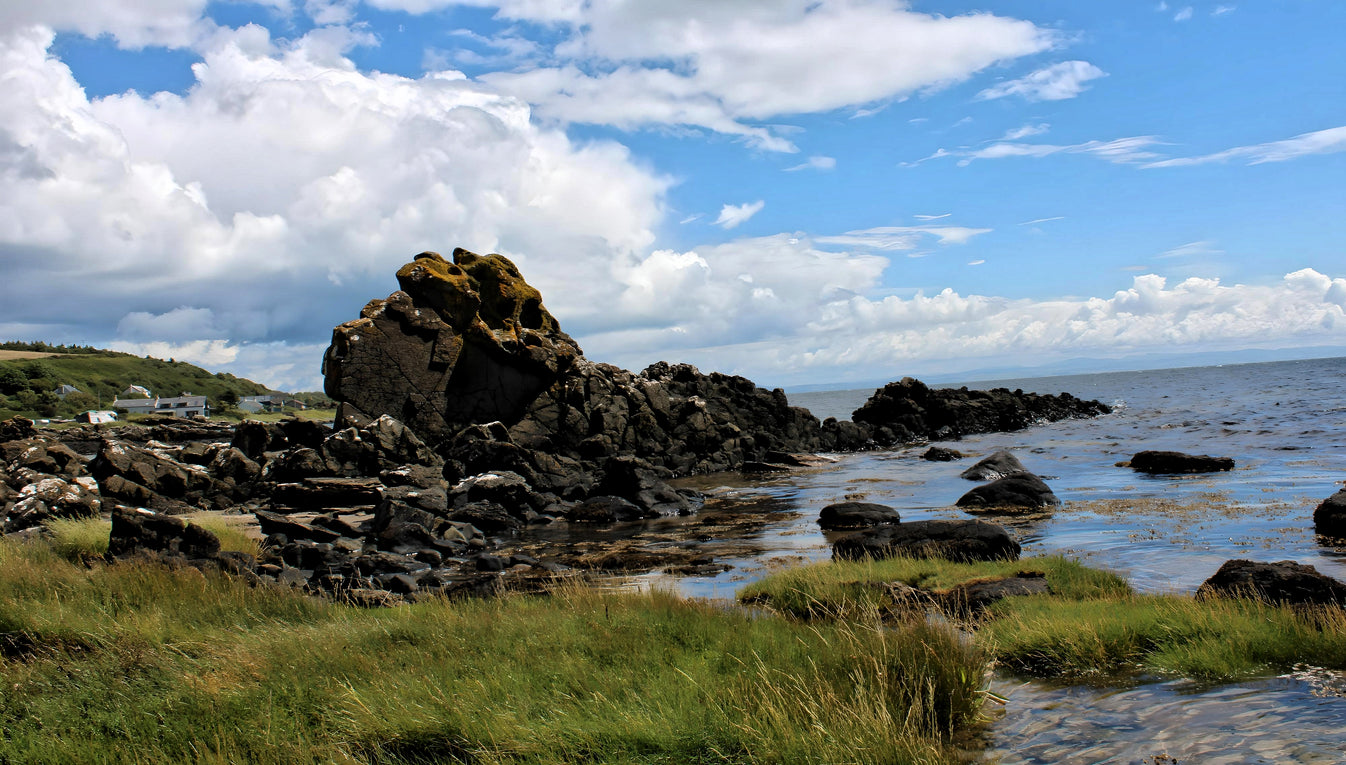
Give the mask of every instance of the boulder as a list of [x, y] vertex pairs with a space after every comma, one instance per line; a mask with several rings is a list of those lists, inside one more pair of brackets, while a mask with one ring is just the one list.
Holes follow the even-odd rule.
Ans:
[[200, 502], [204, 495], [212, 489], [214, 481], [206, 471], [199, 466], [180, 463], [161, 453], [122, 442], [105, 440], [90, 467], [90, 471], [97, 480], [104, 497], [115, 499], [131, 505], [179, 513]]
[[33, 438], [37, 436], [37, 431], [33, 420], [21, 417], [14, 417], [0, 423], [0, 443]]
[[1020, 553], [1020, 546], [1006, 529], [998, 525], [978, 520], [928, 520], [881, 526], [842, 538], [833, 544], [833, 558], [851, 560], [867, 557], [878, 559], [902, 556], [918, 558], [942, 558], [963, 562], [988, 560], [1017, 559]]
[[960, 584], [941, 594], [939, 599], [946, 613], [980, 613], [997, 601], [1007, 597], [1017, 597], [1047, 594], [1051, 592], [1044, 575], [1040, 572], [1022, 572], [1013, 576], [978, 580]]
[[565, 518], [572, 522], [595, 523], [609, 523], [631, 521], [657, 517], [657, 513], [644, 509], [624, 498], [612, 496], [596, 496], [579, 503], [566, 511]]
[[990, 481], [1016, 473], [1028, 472], [1022, 464], [1012, 453], [1006, 450], [999, 450], [980, 460], [960, 474], [962, 478], [975, 481]]
[[1171, 451], [1147, 451], [1136, 453], [1130, 461], [1130, 467], [1136, 471], [1151, 474], [1183, 474], [1227, 471], [1234, 468], [1235, 463], [1232, 458], [1203, 455], [1192, 455]]
[[1346, 489], [1341, 489], [1325, 500], [1315, 509], [1313, 517], [1316, 533], [1329, 537], [1340, 538], [1346, 538]]
[[308, 540], [316, 542], [332, 542], [341, 537], [340, 533], [326, 528], [293, 520], [283, 515], [266, 511], [259, 510], [255, 513], [262, 533], [267, 536], [280, 535], [291, 541]]
[[97, 516], [101, 510], [101, 496], [96, 482], [88, 476], [68, 480], [52, 476], [34, 476], [35, 480], [28, 483], [19, 490], [4, 520], [3, 532], [10, 533], [40, 525], [51, 518], [80, 518]]
[[274, 487], [271, 497], [274, 507], [279, 511], [325, 510], [335, 508], [371, 507], [378, 504], [382, 497], [383, 487], [378, 478], [311, 477], [297, 483], [280, 484]]
[[929, 461], [936, 461], [945, 462], [963, 459], [965, 455], [956, 450], [940, 447], [933, 446], [921, 455], [922, 459]]
[[1248, 597], [1275, 604], [1300, 605], [1329, 605], [1346, 606], [1346, 584], [1318, 572], [1314, 567], [1290, 561], [1267, 563], [1236, 559], [1225, 562], [1215, 574], [1204, 582], [1197, 590], [1197, 599], [1221, 597]]
[[116, 508], [112, 514], [112, 527], [109, 543], [109, 554], [115, 557], [123, 557], [140, 553], [185, 557], [189, 559], [208, 558], [220, 550], [220, 540], [210, 531], [176, 517], [169, 516], [142, 509], [128, 509]]
[[1002, 511], [1009, 512], [1038, 509], [1061, 505], [1060, 501], [1045, 482], [1038, 476], [1025, 472], [1011, 474], [970, 490], [957, 500], [956, 505], [971, 511]]
[[886, 524], [895, 524], [900, 522], [899, 512], [882, 504], [859, 502], [843, 502], [827, 505], [820, 511], [818, 523], [823, 529], [834, 530], [866, 528]]

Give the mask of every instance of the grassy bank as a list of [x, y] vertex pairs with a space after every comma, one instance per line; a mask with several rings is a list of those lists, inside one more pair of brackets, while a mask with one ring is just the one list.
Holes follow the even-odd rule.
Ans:
[[1110, 681], [1140, 673], [1223, 681], [1283, 672], [1302, 662], [1331, 669], [1346, 669], [1346, 613], [1341, 609], [1294, 609], [1245, 600], [1198, 601], [1188, 596], [1136, 594], [1117, 577], [1056, 556], [1005, 562], [962, 564], [925, 560], [897, 560], [822, 563], [778, 573], [746, 589], [740, 598], [798, 617], [853, 622], [893, 621], [898, 612], [884, 583], [897, 582], [938, 592], [968, 581], [1010, 576], [1027, 570], [1044, 574], [1052, 594], [1003, 599], [992, 606], [976, 627], [976, 642], [1003, 667], [1020, 674], [1062, 680]]
[[917, 622], [889, 630], [854, 622], [811, 624], [685, 600], [665, 593], [633, 594], [570, 588], [549, 597], [509, 597], [491, 601], [431, 602], [370, 612], [197, 572], [144, 565], [80, 565], [67, 558], [88, 545], [74, 533], [87, 525], [64, 530], [64, 556], [51, 544], [0, 542], [0, 630], [5, 631], [0, 698], [0, 759], [17, 762], [406, 762], [551, 763], [952, 762], [947, 737], [975, 717], [987, 664], [984, 652], [946, 628]]

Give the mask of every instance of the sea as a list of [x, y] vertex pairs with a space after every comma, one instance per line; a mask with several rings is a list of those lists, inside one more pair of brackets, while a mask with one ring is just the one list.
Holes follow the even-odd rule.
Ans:
[[[1346, 358], [1323, 359], [972, 382], [966, 386], [1070, 394], [1109, 403], [1114, 412], [1100, 418], [1043, 423], [1022, 431], [979, 435], [931, 444], [958, 450], [968, 456], [959, 462], [929, 462], [920, 457], [929, 444], [872, 453], [820, 455], [820, 464], [766, 478], [728, 474], [698, 477], [686, 483], [711, 495], [717, 506], [736, 502], [770, 510], [746, 526], [725, 571], [654, 581], [695, 597], [732, 598], [739, 588], [782, 566], [828, 559], [833, 535], [820, 531], [815, 521], [822, 506], [852, 498], [895, 507], [904, 520], [969, 517], [953, 503], [974, 484], [958, 476], [972, 461], [1006, 448], [1049, 484], [1064, 504], [1053, 512], [993, 520], [1012, 528], [1027, 555], [1058, 553], [1122, 574], [1140, 592], [1190, 594], [1227, 559], [1294, 560], [1346, 581], [1346, 550], [1314, 535], [1312, 510], [1346, 483]], [[1210, 687], [1179, 678], [1143, 680], [1120, 687], [1065, 686], [996, 674], [990, 689], [1008, 699], [988, 728], [978, 762], [1012, 765], [1047, 763], [1192, 763], [1346, 763], [1346, 676], [1308, 665], [1290, 674]], [[1233, 471], [1189, 476], [1146, 476], [1122, 466], [1136, 452], [1152, 449], [1234, 458]], [[874, 389], [790, 393], [791, 404], [808, 408], [820, 418], [848, 419]]]

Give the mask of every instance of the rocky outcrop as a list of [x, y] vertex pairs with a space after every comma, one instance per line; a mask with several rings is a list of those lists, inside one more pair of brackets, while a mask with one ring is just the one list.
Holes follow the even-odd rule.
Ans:
[[957, 500], [956, 505], [970, 512], [1002, 512], [1009, 513], [1039, 510], [1060, 505], [1060, 500], [1039, 476], [1024, 472], [1011, 474], [970, 490]]
[[1324, 536], [1336, 538], [1346, 538], [1346, 489], [1342, 489], [1326, 499], [1315, 510], [1313, 516], [1316, 533]]
[[922, 459], [929, 461], [947, 462], [963, 459], [965, 455], [958, 451], [942, 447], [933, 446], [921, 455]]
[[[510, 446], [488, 448], [496, 458], [526, 465], [535, 473], [565, 472], [582, 462], [586, 471], [616, 457], [637, 457], [658, 468], [678, 474], [732, 469], [775, 451], [811, 451], [838, 443], [842, 436], [825, 437], [822, 425], [804, 409], [790, 407], [783, 392], [761, 390], [745, 378], [701, 372], [689, 365], [659, 363], [637, 374], [588, 360], [542, 304], [541, 296], [503, 255], [482, 256], [459, 249], [450, 261], [434, 253], [423, 253], [397, 272], [401, 290], [365, 306], [360, 318], [337, 327], [324, 361], [327, 394], [340, 402], [338, 426], [359, 425], [385, 414], [394, 416], [451, 459], [472, 449], [463, 440], [490, 440]], [[502, 428], [485, 439], [479, 429], [498, 422]], [[514, 470], [519, 466], [497, 462], [476, 467]]]
[[830, 530], [859, 529], [888, 524], [900, 523], [900, 514], [892, 508], [881, 504], [851, 501], [827, 505], [820, 511], [818, 523], [823, 529]]
[[866, 557], [877, 559], [902, 556], [918, 558], [940, 558], [964, 562], [989, 560], [1018, 559], [1021, 549], [1019, 543], [1002, 526], [978, 520], [928, 520], [881, 526], [842, 538], [833, 544], [833, 558], [845, 560], [854, 560]]
[[1346, 584], [1318, 572], [1314, 567], [1290, 561], [1267, 563], [1238, 559], [1225, 562], [1215, 574], [1204, 582], [1197, 590], [1198, 600], [1217, 597], [1252, 598], [1275, 604], [1300, 605], [1329, 605], [1346, 606]]
[[948, 440], [971, 434], [1020, 430], [1041, 422], [1091, 417], [1111, 412], [1111, 408], [1097, 401], [1081, 400], [1067, 393], [1044, 395], [1000, 388], [990, 390], [948, 389], [933, 389], [913, 378], [904, 378], [881, 388], [851, 416], [854, 422], [872, 426], [874, 440], [884, 445], [926, 440]]
[[1136, 471], [1151, 474], [1188, 474], [1227, 471], [1234, 469], [1235, 463], [1232, 458], [1203, 455], [1193, 455], [1172, 451], [1150, 451], [1137, 452], [1130, 461], [1129, 466]]

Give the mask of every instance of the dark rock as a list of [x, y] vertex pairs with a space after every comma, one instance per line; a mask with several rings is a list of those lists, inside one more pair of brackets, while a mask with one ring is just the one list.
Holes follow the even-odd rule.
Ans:
[[1049, 594], [1051, 591], [1042, 572], [1023, 572], [1014, 576], [976, 581], [960, 584], [941, 594], [940, 600], [947, 612], [958, 613], [978, 613], [983, 611], [993, 603], [1004, 598]]
[[0, 444], [0, 456], [10, 471], [17, 471], [25, 468], [48, 475], [72, 478], [87, 474], [86, 460], [63, 443], [51, 441], [41, 438], [32, 438], [7, 442]]
[[651, 517], [657, 517], [657, 513], [642, 508], [630, 501], [620, 497], [610, 496], [596, 496], [577, 504], [565, 512], [566, 519], [572, 522], [595, 523], [611, 523], [638, 520]]
[[1022, 464], [1012, 453], [1006, 450], [999, 450], [981, 460], [961, 473], [962, 478], [975, 481], [990, 481], [1016, 473], [1028, 472]]
[[292, 520], [283, 515], [261, 510], [255, 513], [258, 520], [261, 531], [264, 535], [283, 534], [288, 540], [309, 540], [317, 542], [333, 542], [342, 535], [332, 530]]
[[879, 389], [852, 417], [855, 422], [886, 429], [890, 435], [885, 440], [894, 443], [931, 439], [957, 438], [969, 434], [1020, 430], [1038, 422], [1098, 416], [1112, 410], [1098, 401], [1079, 400], [1067, 393], [1054, 396], [998, 388], [987, 391], [962, 389], [933, 389], [913, 378], [904, 378]]
[[896, 510], [880, 504], [860, 502], [843, 502], [826, 506], [820, 511], [818, 522], [823, 529], [832, 530], [866, 528], [886, 524], [895, 524], [900, 522], [900, 515]]
[[1329, 537], [1340, 538], [1346, 538], [1346, 489], [1341, 489], [1325, 500], [1315, 509], [1313, 517], [1316, 533]]
[[332, 472], [325, 458], [317, 450], [307, 447], [300, 447], [286, 450], [275, 455], [268, 461], [265, 470], [265, 476], [268, 480], [278, 482], [297, 482], [310, 477], [330, 476]]
[[143, 552], [154, 554], [176, 555], [188, 558], [207, 558], [220, 550], [220, 540], [210, 531], [181, 519], [144, 510], [130, 510], [118, 508], [112, 512], [112, 527], [109, 543], [109, 554], [115, 557], [123, 557]]
[[34, 476], [35, 479], [23, 486], [14, 496], [14, 503], [9, 509], [3, 525], [4, 533], [10, 533], [42, 524], [52, 518], [80, 518], [97, 516], [101, 510], [102, 502], [98, 486], [91, 477], [84, 477], [67, 480], [53, 476]]
[[1276, 604], [1303, 605], [1329, 605], [1346, 606], [1346, 584], [1318, 572], [1314, 567], [1290, 561], [1266, 563], [1238, 559], [1225, 562], [1215, 574], [1204, 582], [1197, 590], [1198, 599], [1221, 597], [1249, 597]]
[[901, 556], [920, 558], [941, 558], [965, 562], [987, 560], [1018, 559], [1020, 546], [1004, 527], [979, 520], [928, 520], [881, 526], [842, 538], [833, 544], [833, 558], [849, 560], [871, 557], [877, 559]]
[[277, 425], [251, 420], [245, 420], [237, 425], [230, 445], [237, 449], [253, 461], [259, 461], [263, 459], [265, 452], [283, 450], [288, 444], [283, 431]]
[[104, 441], [96, 457], [90, 465], [90, 471], [98, 481], [103, 496], [139, 506], [170, 512], [182, 512], [187, 504], [198, 503], [212, 487], [213, 480], [207, 472], [198, 466], [182, 464], [154, 451], [122, 442]]
[[228, 447], [218, 451], [210, 462], [207, 469], [216, 480], [225, 480], [230, 481], [235, 485], [245, 485], [257, 480], [261, 473], [261, 466], [238, 449], [233, 447]]
[[945, 462], [959, 460], [966, 456], [956, 450], [940, 447], [933, 446], [921, 455], [923, 460]]
[[452, 488], [450, 501], [457, 507], [471, 503], [486, 502], [503, 507], [508, 513], [522, 519], [527, 509], [540, 509], [546, 506], [546, 501], [537, 495], [525, 480], [517, 474], [507, 471], [501, 471], [496, 473], [488, 473], [467, 477]]
[[307, 448], [317, 450], [331, 433], [331, 429], [319, 422], [297, 418], [291, 418], [281, 421], [278, 425], [288, 444], [292, 447]]
[[971, 510], [1000, 511], [1033, 510], [1060, 505], [1060, 501], [1045, 482], [1031, 473], [1022, 472], [1011, 474], [970, 490], [956, 501], [957, 506]]
[[506, 567], [507, 560], [498, 556], [483, 554], [475, 557], [475, 565], [478, 571], [496, 572], [501, 571]]
[[1136, 471], [1152, 474], [1179, 474], [1227, 471], [1233, 469], [1235, 465], [1233, 458], [1213, 457], [1205, 455], [1192, 455], [1170, 451], [1141, 451], [1130, 460], [1130, 467]]
[[37, 434], [34, 421], [23, 417], [16, 417], [0, 422], [0, 443], [35, 438]]
[[349, 508], [374, 506], [381, 500], [383, 487], [377, 478], [311, 477], [299, 483], [280, 484], [275, 487], [272, 494], [272, 500], [277, 509], [286, 508], [297, 510], [325, 510], [331, 508]]
[[456, 522], [469, 524], [487, 534], [514, 534], [523, 527], [523, 522], [501, 505], [489, 501], [471, 502], [456, 508], [449, 515], [449, 519]]

